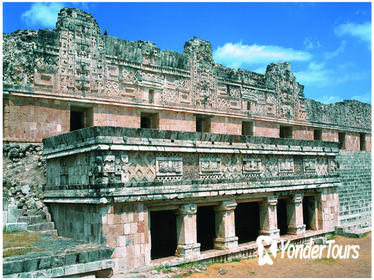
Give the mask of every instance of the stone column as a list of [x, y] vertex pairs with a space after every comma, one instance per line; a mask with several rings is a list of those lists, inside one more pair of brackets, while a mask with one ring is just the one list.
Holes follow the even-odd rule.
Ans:
[[176, 256], [192, 256], [200, 254], [200, 245], [197, 241], [196, 216], [197, 208], [196, 204], [187, 204], [182, 206], [178, 209], [177, 222], [177, 241], [178, 243], [176, 251]]
[[260, 229], [259, 233], [260, 235], [264, 235], [271, 236], [276, 238], [279, 237], [279, 231], [277, 221], [277, 210], [276, 208], [278, 200], [277, 197], [273, 196], [274, 197], [267, 197], [264, 201], [259, 204], [260, 214]]
[[235, 201], [231, 200], [229, 201], [225, 201], [221, 202], [218, 206], [214, 207], [215, 215], [215, 225], [216, 237], [214, 241], [214, 247], [220, 249], [230, 249], [234, 248], [238, 246], [238, 237], [235, 236], [235, 216], [234, 211], [237, 205]]
[[287, 216], [288, 226], [287, 233], [292, 234], [301, 234], [305, 232], [305, 225], [303, 222], [303, 208], [302, 204], [303, 196], [300, 194], [295, 194], [292, 198], [288, 200], [287, 207]]

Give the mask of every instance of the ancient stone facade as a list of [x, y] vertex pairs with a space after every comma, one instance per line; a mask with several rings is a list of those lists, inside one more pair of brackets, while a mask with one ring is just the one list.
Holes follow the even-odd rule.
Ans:
[[[354, 153], [371, 150], [371, 106], [357, 101], [347, 101], [326, 105], [305, 98], [302, 85], [297, 82], [288, 63], [274, 63], [269, 65], [264, 75], [240, 69], [230, 69], [213, 62], [211, 43], [195, 37], [187, 42], [182, 53], [158, 49], [153, 43], [140, 41], [132, 42], [104, 35], [93, 17], [78, 9], [65, 8], [60, 11], [55, 30], [21, 31], [4, 35], [4, 113], [4, 142], [43, 142], [43, 153], [47, 162], [47, 184], [44, 191], [44, 201], [48, 206], [59, 235], [104, 244], [114, 249], [115, 271], [122, 271], [150, 265], [165, 257], [175, 256], [179, 261], [191, 261], [231, 254], [246, 254], [255, 247], [253, 243], [259, 234], [302, 240], [334, 231], [339, 221], [339, 211], [350, 212], [339, 203], [340, 188], [345, 199], [350, 188], [340, 178], [341, 150], [350, 150]], [[369, 191], [366, 187], [364, 201], [368, 200]]]
[[94, 18], [89, 14], [77, 9], [63, 8], [59, 14], [55, 30], [24, 31], [20, 30], [10, 34], [4, 34], [4, 84], [4, 140], [14, 142], [41, 142], [42, 138], [64, 133], [77, 128], [103, 125], [139, 128], [156, 128], [162, 130], [194, 131], [274, 137], [283, 137], [309, 140], [340, 141], [346, 150], [371, 150], [371, 110], [369, 105], [356, 101], [346, 101], [330, 105], [325, 105], [304, 98], [302, 85], [297, 82], [291, 71], [289, 63], [275, 63], [268, 66], [264, 75], [240, 69], [230, 69], [213, 62], [211, 43], [195, 37], [185, 44], [183, 53], [166, 50], [161, 51], [153, 43], [140, 41], [133, 42], [104, 35]]
[[[116, 127], [92, 127], [49, 138], [43, 141], [47, 165], [47, 185], [44, 195], [54, 217], [57, 229], [60, 234], [80, 240], [103, 243], [115, 249], [113, 254], [118, 270], [128, 270], [149, 264], [160, 256], [174, 255], [189, 259], [199, 258], [201, 249], [212, 243], [211, 247], [228, 252], [241, 249], [237, 242], [246, 236], [236, 236], [235, 225], [241, 223], [252, 228], [252, 233], [278, 237], [287, 233], [303, 237], [307, 230], [316, 234], [333, 231], [338, 222], [339, 204], [337, 189], [340, 185], [337, 170], [336, 156], [338, 152], [337, 143], [258, 137], [133, 129]], [[252, 217], [259, 220], [258, 225], [245, 218], [237, 218], [236, 208], [249, 202], [257, 208], [258, 214], [252, 213]], [[160, 211], [165, 213], [163, 219], [170, 219], [176, 230], [174, 235], [167, 233], [168, 229], [156, 226], [163, 222], [156, 216]], [[214, 224], [209, 230], [214, 232], [210, 241], [206, 241], [205, 231], [198, 227], [199, 219]], [[159, 234], [165, 235], [169, 241], [161, 245], [173, 248], [171, 253], [157, 250], [151, 239], [165, 242]], [[211, 207], [213, 222], [198, 211], [205, 207]], [[286, 207], [281, 209], [277, 201], [281, 199]], [[303, 202], [309, 206], [303, 209]]]

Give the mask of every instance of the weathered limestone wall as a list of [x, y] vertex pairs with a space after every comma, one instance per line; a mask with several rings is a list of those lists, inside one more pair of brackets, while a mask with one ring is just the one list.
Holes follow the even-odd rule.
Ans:
[[254, 124], [254, 136], [260, 136], [278, 138], [279, 136], [279, 124], [270, 122], [259, 121], [255, 121]]
[[100, 104], [94, 107], [94, 126], [117, 126], [135, 128], [140, 128], [140, 112], [134, 108], [128, 107], [123, 107], [108, 105], [104, 105]]
[[62, 236], [84, 241], [97, 243], [101, 244], [106, 242], [105, 236], [103, 232], [103, 223], [105, 222], [105, 218], [109, 208], [105, 205], [91, 204], [86, 204], [66, 203], [64, 204], [49, 204], [48, 206], [52, 215], [52, 219], [55, 223], [59, 235]]
[[325, 141], [338, 142], [339, 138], [338, 140], [338, 131], [335, 130], [325, 129], [323, 130], [322, 131], [322, 140]]
[[322, 210], [322, 214], [319, 218], [319, 224], [323, 226], [321, 227], [324, 229], [331, 229], [333, 232], [338, 224], [339, 210], [339, 195], [337, 189], [329, 188], [330, 189], [326, 189], [322, 190], [320, 201], [321, 205], [320, 209]]
[[6, 96], [3, 98], [4, 106], [3, 116], [4, 118], [3, 137], [5, 141], [20, 142], [41, 142], [43, 138], [60, 134], [69, 131], [70, 127], [69, 120], [69, 111], [67, 103], [55, 100], [22, 97]]
[[242, 135], [241, 134], [242, 125], [240, 119], [231, 118], [227, 117], [221, 117], [217, 116], [211, 119], [211, 133], [224, 134]]
[[293, 138], [297, 139], [312, 140], [313, 140], [313, 129], [310, 127], [294, 126], [293, 129]]
[[339, 224], [343, 227], [365, 227], [371, 225], [371, 219], [372, 201], [371, 197], [372, 193], [371, 184], [371, 153], [363, 151], [341, 151], [337, 157], [339, 168], [338, 172], [340, 176], [340, 179], [343, 185], [338, 189], [340, 204], [340, 209]]
[[345, 150], [349, 150], [358, 151], [360, 150], [360, 134], [358, 133], [351, 132], [347, 132], [345, 136]]
[[195, 117], [192, 113], [174, 112], [168, 111], [162, 110], [164, 111], [160, 111], [158, 116], [159, 118], [159, 129], [163, 130], [182, 131], [188, 131], [192, 132], [196, 131], [196, 126]]
[[103, 222], [103, 231], [106, 239], [106, 243], [109, 247], [114, 248], [113, 258], [116, 259], [116, 265], [115, 270], [128, 270], [132, 268], [147, 265], [149, 264], [151, 259], [150, 254], [151, 245], [150, 240], [149, 224], [148, 211], [145, 205], [141, 203], [126, 204], [124, 203], [117, 203], [109, 207], [109, 211]]

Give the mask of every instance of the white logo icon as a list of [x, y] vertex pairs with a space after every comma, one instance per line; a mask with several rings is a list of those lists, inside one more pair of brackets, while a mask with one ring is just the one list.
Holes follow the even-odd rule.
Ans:
[[277, 241], [271, 237], [269, 236], [260, 235], [256, 240], [256, 243], [258, 247], [259, 260], [258, 262], [260, 266], [267, 264], [272, 265], [273, 261], [270, 256], [268, 252], [266, 252], [263, 242], [265, 242], [265, 244], [269, 244], [271, 241], [271, 244], [269, 250], [275, 259], [276, 258], [277, 248]]

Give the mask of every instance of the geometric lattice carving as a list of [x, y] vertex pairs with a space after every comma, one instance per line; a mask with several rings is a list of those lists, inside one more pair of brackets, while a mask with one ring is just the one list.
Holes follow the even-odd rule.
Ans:
[[156, 176], [155, 159], [154, 153], [150, 152], [130, 152], [129, 155], [129, 176], [130, 182], [150, 182], [154, 181]]

